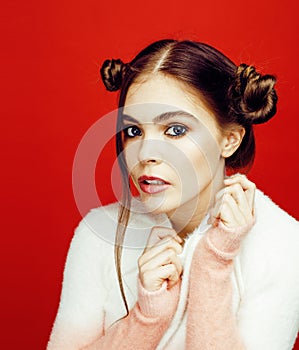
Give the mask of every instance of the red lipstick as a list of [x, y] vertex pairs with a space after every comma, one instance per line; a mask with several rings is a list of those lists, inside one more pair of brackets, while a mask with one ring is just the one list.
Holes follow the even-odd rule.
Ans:
[[169, 188], [170, 184], [164, 180], [158, 177], [152, 176], [148, 176], [144, 175], [140, 177], [139, 176], [138, 181], [139, 185], [142, 191], [148, 194], [154, 194], [162, 192], [168, 188]]

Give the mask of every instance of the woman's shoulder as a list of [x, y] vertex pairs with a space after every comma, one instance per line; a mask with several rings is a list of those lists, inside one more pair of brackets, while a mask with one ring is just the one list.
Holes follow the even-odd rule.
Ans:
[[284, 245], [290, 246], [293, 242], [295, 245], [298, 251], [299, 237], [299, 222], [293, 217], [275, 203], [268, 195], [264, 194], [261, 190], [256, 190], [255, 207], [256, 223], [247, 238], [260, 245], [264, 242], [269, 248], [271, 247]]
[[256, 223], [243, 242], [243, 246], [240, 257], [244, 272], [245, 271], [255, 279], [262, 275], [278, 280], [290, 277], [299, 284], [299, 275], [297, 269], [299, 265], [299, 222], [276, 204], [270, 198], [261, 191], [257, 189], [255, 203], [256, 219]]
[[256, 193], [255, 207], [256, 217], [256, 223], [249, 237], [251, 236], [259, 241], [264, 241], [269, 247], [277, 245], [287, 245], [288, 247], [293, 243], [298, 251], [299, 245], [299, 222], [293, 217], [275, 203], [268, 195], [264, 194], [261, 190], [257, 190]]
[[242, 249], [239, 256], [240, 265], [236, 264], [237, 285], [240, 292], [240, 301], [238, 313], [238, 319], [239, 329], [247, 346], [253, 349], [257, 348], [290, 349], [297, 335], [299, 324], [299, 275], [298, 271], [299, 261], [299, 227], [297, 221], [262, 192], [257, 189], [255, 202], [256, 218], [256, 223], [243, 241]]
[[113, 203], [108, 205], [96, 208], [91, 209], [81, 220], [75, 229], [74, 234], [72, 238], [71, 245], [71, 254], [73, 250], [74, 252], [86, 251], [91, 252], [102, 248], [105, 243], [110, 242], [112, 238], [110, 232], [114, 231], [117, 224], [118, 203]]
[[255, 210], [256, 208], [257, 219], [261, 225], [262, 224], [265, 223], [273, 229], [273, 224], [279, 227], [286, 226], [292, 230], [294, 229], [298, 231], [298, 221], [284, 210], [277, 205], [270, 197], [261, 191], [262, 190], [257, 189], [256, 191]]
[[[83, 241], [84, 240], [96, 245], [106, 245], [113, 246], [115, 241], [115, 236], [118, 224], [119, 211], [121, 206], [119, 202], [114, 202], [114, 203], [91, 209], [82, 219], [76, 229], [73, 240]], [[166, 215], [153, 215], [147, 212], [145, 207], [137, 198], [133, 198], [130, 209], [130, 214], [126, 232], [125, 239], [129, 245], [131, 241], [143, 247], [146, 239], [151, 228], [157, 225], [170, 226], [170, 223]]]

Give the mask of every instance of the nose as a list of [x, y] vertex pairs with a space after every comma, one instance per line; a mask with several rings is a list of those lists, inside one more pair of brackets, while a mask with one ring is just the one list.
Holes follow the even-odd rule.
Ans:
[[141, 141], [140, 142], [138, 155], [138, 159], [140, 163], [145, 164], [160, 164], [162, 161], [160, 150], [162, 145], [160, 144], [162, 143], [157, 140], [151, 139], [145, 139]]

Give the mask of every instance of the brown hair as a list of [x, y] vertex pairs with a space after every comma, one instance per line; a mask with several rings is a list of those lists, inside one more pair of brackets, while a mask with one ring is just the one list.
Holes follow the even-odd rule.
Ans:
[[[271, 75], [262, 75], [256, 71], [254, 67], [243, 64], [237, 66], [223, 54], [214, 48], [206, 44], [187, 40], [179, 41], [166, 39], [155, 42], [143, 49], [131, 62], [124, 64], [120, 59], [114, 60], [107, 60], [103, 63], [100, 73], [105, 86], [110, 91], [120, 90], [119, 101], [119, 108], [124, 106], [129, 87], [140, 78], [153, 73], [160, 73], [171, 76], [193, 88], [193, 90], [198, 91], [215, 115], [221, 128], [229, 124], [236, 123], [243, 126], [245, 130], [245, 134], [239, 147], [234, 154], [225, 160], [226, 167], [233, 169], [249, 167], [253, 164], [255, 153], [255, 139], [252, 125], [266, 122], [276, 114], [277, 95], [274, 86], [277, 80]], [[120, 207], [115, 243], [115, 262], [121, 291], [127, 312], [129, 312], [121, 277], [121, 259], [122, 245], [130, 213], [131, 196], [128, 172], [123, 154], [123, 148], [121, 132], [121, 113], [119, 112], [117, 125], [116, 146], [119, 164], [121, 169], [123, 186], [122, 203]]]

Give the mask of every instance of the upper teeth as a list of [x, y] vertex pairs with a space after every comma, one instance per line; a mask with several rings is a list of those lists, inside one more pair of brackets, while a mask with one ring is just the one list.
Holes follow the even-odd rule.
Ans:
[[163, 181], [159, 180], [145, 180], [145, 183], [152, 185], [163, 185], [164, 183]]

